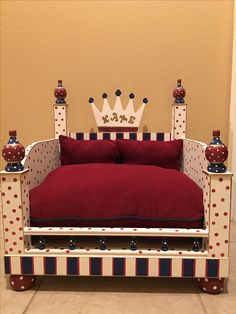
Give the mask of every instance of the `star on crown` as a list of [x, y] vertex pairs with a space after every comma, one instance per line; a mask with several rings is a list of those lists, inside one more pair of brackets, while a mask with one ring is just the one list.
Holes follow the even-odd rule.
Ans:
[[118, 89], [114, 94], [117, 96], [113, 110], [108, 101], [108, 95], [104, 92], [102, 96], [103, 100], [103, 106], [101, 112], [96, 106], [93, 98], [89, 98], [89, 103], [91, 104], [99, 132], [117, 132], [121, 131], [136, 132], [138, 129], [142, 116], [145, 106], [148, 102], [148, 98], [144, 98], [141, 106], [135, 113], [134, 107], [133, 100], [135, 96], [132, 92], [129, 96], [129, 101], [125, 109], [123, 108], [120, 97], [122, 92]]

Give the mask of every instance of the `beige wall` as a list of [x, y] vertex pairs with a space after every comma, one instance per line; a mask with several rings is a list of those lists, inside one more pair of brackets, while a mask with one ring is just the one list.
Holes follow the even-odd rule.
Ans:
[[32, 141], [54, 137], [52, 105], [54, 101], [53, 90], [58, 79], [62, 79], [68, 91], [67, 101], [70, 107], [69, 125], [71, 130], [89, 130], [97, 127], [87, 100], [91, 95], [97, 100], [103, 92], [112, 93], [118, 88], [122, 89], [124, 103], [126, 103], [128, 93], [133, 92], [137, 95], [136, 101], [140, 102], [143, 97], [148, 97], [150, 101], [143, 116], [141, 127], [147, 126], [149, 131], [169, 131], [171, 118], [172, 91], [178, 78], [182, 78], [187, 93], [186, 100], [188, 104], [188, 137], [208, 142], [211, 137], [211, 130], [218, 127], [222, 132], [222, 140], [228, 142], [228, 131], [232, 46], [233, 12], [233, 1], [75, 1], [12, 1], [1, 1], [1, 144], [5, 143], [9, 129], [16, 129], [23, 144], [27, 145]]

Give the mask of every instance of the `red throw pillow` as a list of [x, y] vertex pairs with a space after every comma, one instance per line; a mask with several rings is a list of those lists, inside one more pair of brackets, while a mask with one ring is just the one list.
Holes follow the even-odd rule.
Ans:
[[117, 140], [118, 150], [123, 163], [128, 164], [155, 165], [166, 168], [179, 170], [181, 165], [181, 158], [182, 152], [183, 142], [180, 138], [179, 140], [167, 141], [147, 141], [125, 140]]
[[119, 156], [115, 142], [110, 140], [76, 140], [66, 136], [60, 135], [59, 139], [61, 150], [61, 165], [77, 164], [96, 163], [116, 163], [119, 157]]

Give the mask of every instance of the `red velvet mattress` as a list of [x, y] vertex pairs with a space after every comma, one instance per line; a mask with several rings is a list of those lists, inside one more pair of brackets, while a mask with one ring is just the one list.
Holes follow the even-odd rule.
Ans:
[[56, 169], [48, 175], [42, 184], [30, 191], [30, 209], [32, 226], [75, 226], [138, 227], [174, 227], [197, 228], [201, 227], [203, 218], [203, 199], [202, 190], [189, 178], [184, 174], [176, 170], [162, 168], [157, 166], [121, 164], [106, 164], [99, 163], [93, 164], [66, 165]]

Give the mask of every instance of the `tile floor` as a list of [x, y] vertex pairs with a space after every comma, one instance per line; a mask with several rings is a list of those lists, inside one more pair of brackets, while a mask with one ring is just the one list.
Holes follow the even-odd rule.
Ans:
[[[60, 314], [95, 314], [99, 313], [106, 314], [142, 314], [183, 313], [199, 314], [204, 313], [221, 314], [225, 313], [236, 314], [236, 222], [231, 224], [231, 271], [230, 278], [228, 282], [228, 290], [219, 295], [209, 295], [201, 292], [196, 284], [195, 280], [189, 279], [169, 279], [147, 278], [95, 278], [89, 277], [85, 278], [71, 277], [38, 277], [36, 286], [31, 290], [23, 292], [15, 292], [10, 289], [7, 278], [3, 273], [3, 260], [1, 256], [1, 301], [0, 314], [20, 314], [22, 313], [51, 314], [55, 313]], [[2, 234], [1, 236], [1, 254], [2, 256]]]

